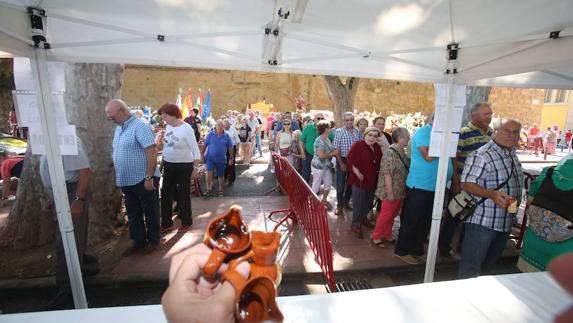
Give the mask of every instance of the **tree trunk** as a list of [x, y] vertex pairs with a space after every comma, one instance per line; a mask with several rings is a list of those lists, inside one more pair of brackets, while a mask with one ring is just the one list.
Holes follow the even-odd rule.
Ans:
[[353, 112], [354, 106], [354, 101], [357, 91], [360, 78], [351, 77], [347, 78], [345, 83], [337, 76], [330, 76], [328, 75], [323, 78], [325, 78], [325, 83], [329, 97], [332, 103], [333, 107], [334, 120], [337, 127], [343, 126], [343, 119], [342, 117], [345, 112], [349, 111]]
[[13, 107], [13, 103], [11, 91], [15, 88], [14, 84], [13, 73], [13, 59], [9, 58], [1, 58], [0, 61], [0, 131], [8, 134], [10, 133], [9, 118], [9, 114]]
[[464, 110], [462, 121], [462, 127], [466, 126], [470, 118], [470, 111], [473, 105], [479, 102], [488, 102], [490, 91], [491, 93], [491, 87], [471, 86], [466, 86], [466, 104]]
[[79, 63], [77, 64], [66, 64], [65, 72], [66, 80], [66, 92], [65, 99], [69, 124], [76, 124], [76, 131], [86, 147], [93, 173], [90, 185], [91, 200], [88, 213], [90, 221], [88, 238], [90, 244], [98, 243], [110, 237], [114, 229], [120, 222], [120, 212], [121, 196], [115, 185], [115, 181], [112, 157], [112, 142], [115, 125], [106, 118], [104, 110], [105, 104], [112, 98], [119, 98], [124, 69], [123, 65], [113, 64], [93, 64]]
[[[121, 219], [119, 213], [121, 201], [121, 196], [115, 185], [113, 164], [111, 154], [114, 125], [105, 116], [104, 107], [109, 99], [119, 97], [123, 73], [123, 66], [114, 64], [66, 64], [65, 70], [66, 80], [65, 104], [69, 123], [76, 125], [77, 133], [86, 147], [93, 173], [90, 185], [91, 201], [88, 212], [90, 220], [89, 233], [89, 244], [97, 243], [109, 237]], [[24, 166], [15, 202], [5, 225], [0, 231], [0, 246], [18, 249], [27, 249], [46, 244], [54, 239], [55, 222], [41, 210], [40, 200], [45, 198], [39, 174], [39, 156], [30, 156], [30, 145]]]

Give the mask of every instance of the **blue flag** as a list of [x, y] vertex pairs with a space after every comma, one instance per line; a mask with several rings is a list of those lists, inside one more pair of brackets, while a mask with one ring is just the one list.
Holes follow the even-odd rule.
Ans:
[[203, 105], [202, 114], [202, 120], [206, 120], [209, 116], [211, 112], [211, 95], [210, 90], [209, 90], [206, 98]]

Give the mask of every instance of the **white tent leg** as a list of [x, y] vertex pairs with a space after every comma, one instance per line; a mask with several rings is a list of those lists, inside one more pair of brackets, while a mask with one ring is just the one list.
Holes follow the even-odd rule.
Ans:
[[440, 225], [443, 212], [443, 206], [446, 184], [448, 165], [450, 161], [448, 154], [448, 144], [450, 140], [451, 132], [452, 113], [453, 107], [455, 74], [451, 73], [447, 75], [447, 103], [445, 111], [446, 128], [442, 135], [442, 143], [440, 149], [438, 170], [432, 216], [432, 220], [425, 272], [424, 283], [432, 282], [434, 278], [434, 274], [440, 229]]
[[74, 304], [77, 309], [87, 308], [87, 303], [83, 283], [81, 270], [75, 241], [74, 232], [71, 216], [64, 172], [55, 122], [53, 106], [52, 106], [47, 67], [46, 53], [44, 49], [35, 49], [33, 58], [31, 56], [31, 65], [35, 84], [42, 131], [46, 139], [46, 151], [55, 204], [57, 212], [58, 221], [62, 239], [70, 282], [74, 300]]

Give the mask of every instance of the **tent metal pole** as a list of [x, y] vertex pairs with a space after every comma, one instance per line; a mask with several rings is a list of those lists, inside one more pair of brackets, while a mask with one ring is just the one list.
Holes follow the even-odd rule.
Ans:
[[6, 34], [8, 36], [32, 46], [34, 45], [34, 42], [29, 39], [15, 33], [1, 26], [0, 27], [0, 33]]
[[87, 304], [74, 234], [74, 230], [71, 216], [63, 166], [60, 150], [58, 136], [55, 121], [55, 115], [52, 103], [52, 95], [49, 86], [49, 80], [47, 67], [46, 50], [37, 48], [31, 58], [31, 65], [34, 78], [42, 131], [44, 135], [46, 148], [46, 155], [48, 163], [59, 227], [64, 248], [71, 288], [74, 300], [74, 304], [77, 309], [87, 308]]
[[445, 124], [444, 131], [440, 134], [441, 138], [441, 145], [439, 148], [439, 159], [437, 177], [434, 198], [431, 227], [430, 233], [424, 279], [424, 283], [432, 282], [434, 278], [436, 260], [440, 230], [440, 226], [443, 213], [443, 206], [446, 187], [448, 166], [450, 162], [450, 159], [448, 150], [450, 138], [452, 135], [453, 108], [454, 102], [455, 79], [457, 62], [457, 51], [455, 56], [450, 56], [448, 61], [446, 70], [447, 88], [447, 96], [446, 107], [442, 110], [445, 115]]

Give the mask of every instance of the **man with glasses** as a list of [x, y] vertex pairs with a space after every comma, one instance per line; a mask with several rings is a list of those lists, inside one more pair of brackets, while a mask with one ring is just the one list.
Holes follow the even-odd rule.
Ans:
[[466, 219], [462, 249], [462, 255], [459, 267], [459, 278], [465, 278], [476, 277], [493, 266], [498, 257], [502, 254], [509, 238], [510, 231], [521, 201], [523, 186], [523, 172], [515, 150], [519, 140], [521, 125], [518, 121], [510, 119], [501, 119], [495, 121], [493, 125], [494, 130], [492, 141], [488, 142], [467, 158], [461, 178], [461, 188], [474, 196], [476, 200], [486, 199], [476, 207], [472, 216]]
[[[314, 124], [310, 124], [305, 127], [300, 138], [299, 143], [300, 150], [303, 156], [302, 161], [302, 168], [301, 175], [306, 182], [310, 184], [311, 172], [311, 162], [313, 158], [314, 154], [314, 143], [319, 135], [316, 125], [318, 122], [325, 119], [323, 113], [317, 113], [314, 118]], [[334, 139], [334, 135], [333, 132], [330, 132], [329, 137], [330, 141]]]
[[105, 111], [108, 120], [113, 121], [117, 126], [115, 130], [113, 141], [113, 157], [116, 179], [116, 185], [123, 191], [125, 198], [125, 204], [128, 214], [130, 238], [134, 241], [132, 247], [123, 254], [127, 256], [139, 251], [148, 245], [155, 249], [159, 244], [160, 240], [158, 206], [159, 202], [158, 191], [158, 186], [160, 174], [157, 168], [157, 152], [154, 135], [148, 125], [131, 114], [124, 101], [117, 99], [113, 99], [106, 104]]
[[360, 139], [360, 133], [358, 129], [354, 127], [354, 114], [351, 112], [345, 112], [343, 115], [344, 126], [337, 129], [335, 133], [333, 144], [333, 148], [339, 150], [340, 154], [335, 158], [337, 159], [336, 172], [337, 207], [334, 214], [343, 215], [343, 208], [352, 209], [349, 204], [350, 199], [352, 195], [352, 186], [346, 183], [347, 177], [347, 172], [346, 157], [353, 144]]

